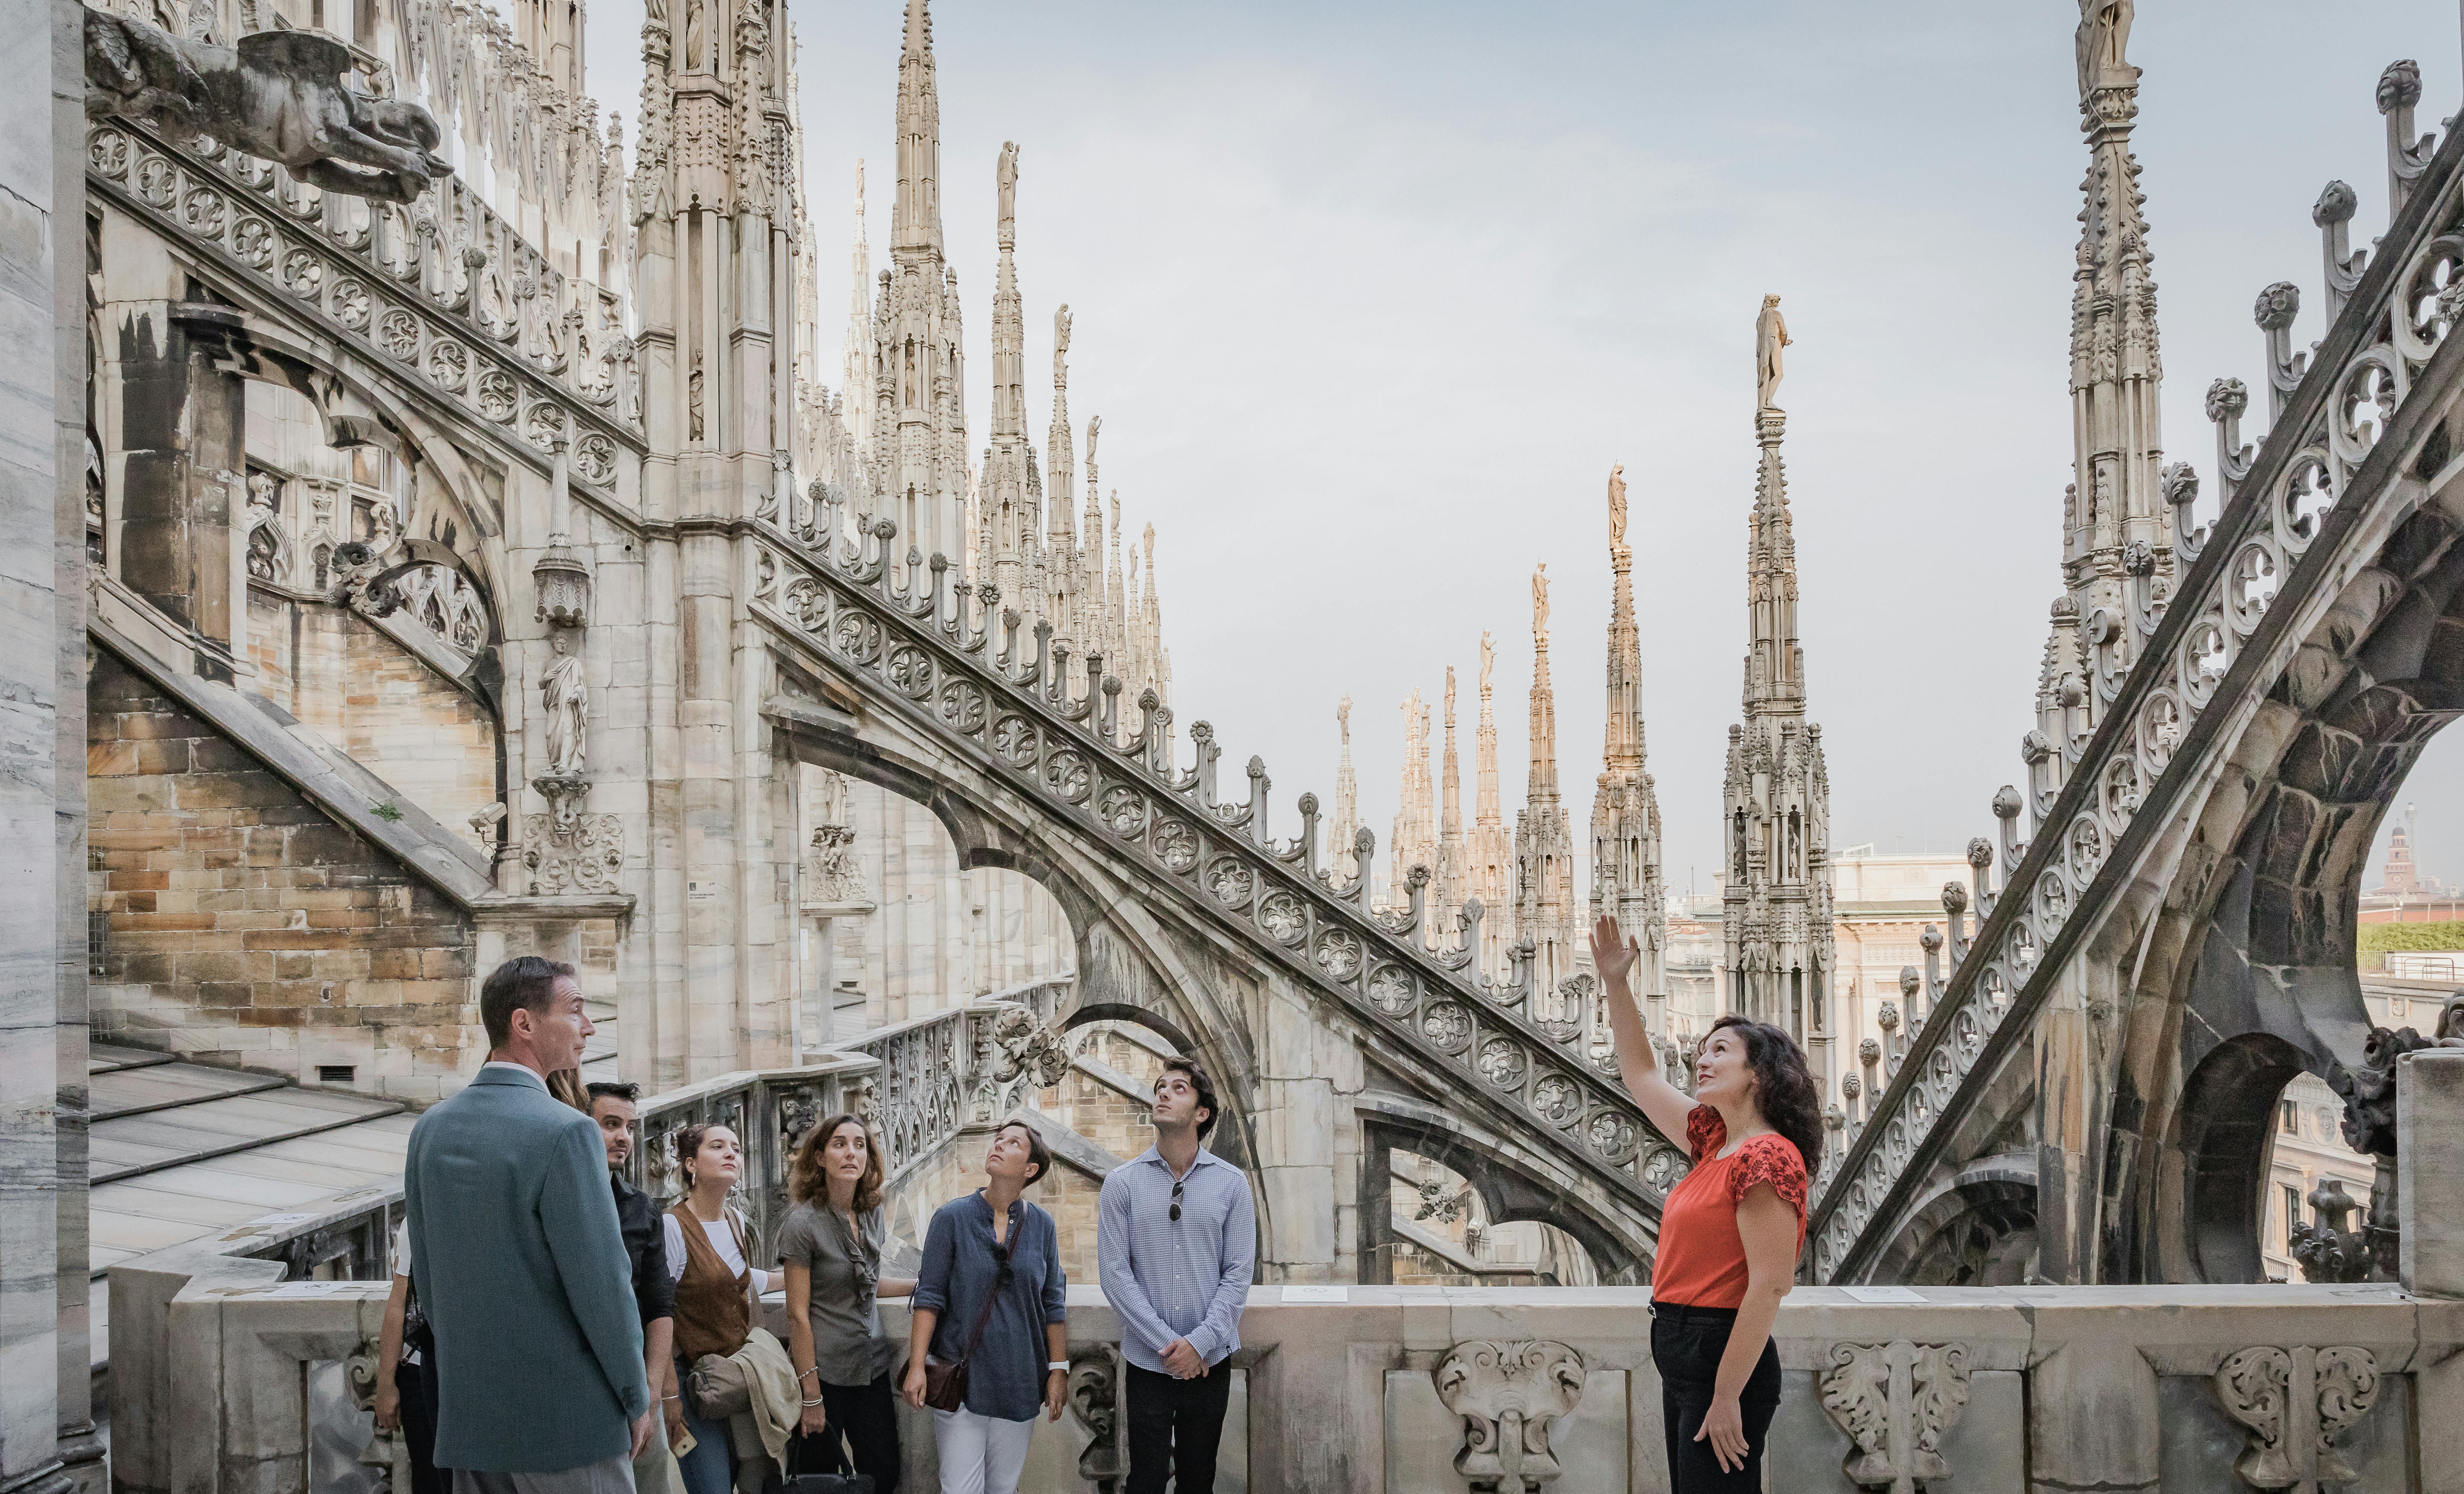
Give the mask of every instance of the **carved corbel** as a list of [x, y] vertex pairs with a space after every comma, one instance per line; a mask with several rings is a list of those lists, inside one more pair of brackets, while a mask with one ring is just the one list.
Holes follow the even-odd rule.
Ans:
[[1533, 1494], [1563, 1472], [1549, 1441], [1550, 1423], [1573, 1412], [1583, 1394], [1587, 1367], [1578, 1352], [1563, 1344], [1551, 1341], [1472, 1341], [1454, 1346], [1434, 1371], [1436, 1389], [1446, 1410], [1464, 1418], [1464, 1440], [1453, 1462], [1475, 1494]]
[[2225, 1412], [2248, 1430], [2248, 1446], [2234, 1463], [2236, 1475], [2253, 1489], [2318, 1491], [2326, 1485], [2353, 1483], [2360, 1476], [2335, 1446], [2340, 1439], [2365, 1417], [2375, 1401], [2380, 1380], [2374, 1355], [2366, 1349], [2254, 1346], [2230, 1355], [2213, 1375], [2214, 1391]]
[[1829, 1351], [1830, 1367], [1819, 1375], [1819, 1390], [1824, 1410], [1854, 1444], [1842, 1470], [1858, 1486], [1913, 1494], [1928, 1481], [1949, 1480], [1952, 1471], [1941, 1454], [1941, 1444], [1969, 1397], [1969, 1349], [1963, 1344], [1926, 1345], [1900, 1339], [1884, 1345], [1837, 1344]]
[[1067, 1073], [1071, 1063], [1065, 1039], [1023, 1007], [1008, 1007], [993, 1020], [990, 1030], [997, 1058], [991, 1075], [997, 1083], [1006, 1085], [1031, 1072], [1042, 1088], [1057, 1085]]
[[1097, 1494], [1118, 1494], [1128, 1468], [1120, 1433], [1119, 1364], [1109, 1345], [1083, 1350], [1071, 1357], [1067, 1383], [1067, 1402], [1074, 1417], [1089, 1434], [1089, 1442], [1078, 1458], [1079, 1476]]

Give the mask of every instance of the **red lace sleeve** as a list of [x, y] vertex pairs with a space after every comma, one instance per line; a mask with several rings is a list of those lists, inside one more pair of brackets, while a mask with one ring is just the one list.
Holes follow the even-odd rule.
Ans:
[[1722, 1148], [1726, 1142], [1725, 1124], [1716, 1109], [1708, 1105], [1696, 1105], [1688, 1114], [1686, 1136], [1693, 1163], [1699, 1164]]
[[1731, 1206], [1741, 1202], [1747, 1192], [1757, 1183], [1770, 1183], [1782, 1199], [1790, 1204], [1803, 1223], [1807, 1213], [1809, 1178], [1801, 1156], [1794, 1145], [1777, 1134], [1765, 1134], [1749, 1139], [1735, 1155], [1727, 1179]]

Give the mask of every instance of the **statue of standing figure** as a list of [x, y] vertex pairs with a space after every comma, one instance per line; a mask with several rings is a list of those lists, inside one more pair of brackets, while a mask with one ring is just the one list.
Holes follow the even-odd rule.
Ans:
[[1340, 698], [1336, 714], [1342, 742], [1348, 746], [1349, 742], [1349, 718], [1353, 706], [1352, 698], [1347, 694]]
[[1622, 474], [1622, 463], [1615, 464], [1609, 478], [1608, 493], [1612, 546], [1620, 546], [1624, 544], [1627, 516], [1626, 486]]
[[1495, 654], [1495, 648], [1490, 632], [1484, 630], [1480, 645], [1481, 664], [1479, 677], [1479, 688], [1484, 700], [1489, 696], [1491, 686], [1491, 675]]
[[1545, 639], [1550, 612], [1548, 592], [1549, 584], [1546, 575], [1546, 562], [1538, 563], [1532, 578], [1533, 633], [1535, 639]]
[[558, 628], [551, 631], [549, 641], [553, 656], [539, 677], [549, 775], [558, 778], [580, 778], [584, 768], [584, 734], [588, 714], [588, 692], [582, 663], [571, 629]]
[[1756, 329], [1757, 352], [1758, 409], [1776, 410], [1775, 392], [1783, 375], [1782, 349], [1793, 344], [1778, 308], [1780, 297], [1773, 293], [1764, 297]]
[[1019, 146], [1013, 142], [1003, 142], [997, 169], [998, 190], [998, 226], [1001, 242], [1006, 246], [1014, 239], [1015, 200], [1018, 178]]
[[2109, 77], [2117, 83], [2127, 83], [2133, 79], [2125, 55], [2127, 39], [2133, 19], [2133, 0], [2080, 0], [2081, 17], [2076, 37], [2079, 88], [2083, 99]]

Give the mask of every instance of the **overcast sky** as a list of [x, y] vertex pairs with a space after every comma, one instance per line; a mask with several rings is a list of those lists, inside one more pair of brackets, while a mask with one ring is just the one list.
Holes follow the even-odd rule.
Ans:
[[[1761, 294], [1778, 292], [1793, 337], [1783, 392], [1812, 715], [1826, 727], [1835, 846], [1948, 850], [1991, 828], [1991, 794], [2020, 774], [2070, 470], [2067, 329], [2081, 173], [2071, 0], [1692, 5], [937, 3], [946, 239], [965, 305], [971, 446], [987, 432], [996, 158], [1005, 138], [1022, 143], [1018, 260], [1029, 342], [1029, 431], [1043, 444], [1052, 307], [1072, 306], [1071, 413], [1103, 416], [1102, 477], [1123, 499], [1126, 534], [1154, 521], [1177, 719], [1217, 724], [1232, 793], [1251, 752], [1267, 760], [1283, 834], [1304, 789], [1332, 804], [1336, 699], [1351, 693], [1363, 813], [1385, 852], [1397, 795], [1404, 695], [1460, 669], [1464, 817], [1472, 817], [1477, 639], [1498, 635], [1497, 710], [1507, 823], [1525, 794], [1531, 566], [1550, 563], [1561, 782], [1580, 840], [1599, 762], [1608, 575], [1604, 485], [1612, 463], [1626, 464], [1649, 738], [1671, 886], [1707, 885], [1717, 863], [1725, 730], [1739, 714], [1745, 526], [1753, 486], [1751, 326]], [[2129, 45], [2144, 77], [2138, 135], [2164, 342], [2166, 447], [2213, 484], [2214, 440], [2200, 401], [2221, 374], [2264, 387], [2253, 297], [2277, 278], [2302, 287], [2301, 341], [2321, 336], [2320, 247], [2307, 209], [2333, 176], [2358, 190], [2357, 243], [2385, 225], [2385, 153], [2372, 89], [2387, 61], [2420, 59], [2425, 130], [2456, 107], [2459, 42], [2454, 0], [2329, 6], [2269, 0], [2145, 0]], [[800, 36], [807, 193], [821, 244], [826, 368], [839, 359], [855, 161], [868, 159], [876, 263], [886, 257], [901, 0], [789, 0]], [[2464, 734], [2434, 743], [2409, 785], [2431, 870], [2464, 874]], [[639, 0], [598, 0], [587, 42], [592, 91], [630, 125], [639, 103]]]

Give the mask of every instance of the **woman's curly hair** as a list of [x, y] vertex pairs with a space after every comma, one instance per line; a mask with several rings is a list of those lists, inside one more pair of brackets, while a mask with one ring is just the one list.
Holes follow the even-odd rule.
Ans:
[[1754, 1079], [1753, 1101], [1766, 1123], [1799, 1151], [1810, 1181], [1819, 1175], [1823, 1151], [1823, 1128], [1816, 1087], [1802, 1050], [1783, 1028], [1731, 1014], [1715, 1021], [1704, 1039], [1724, 1029], [1735, 1029], [1745, 1044], [1747, 1062]]

